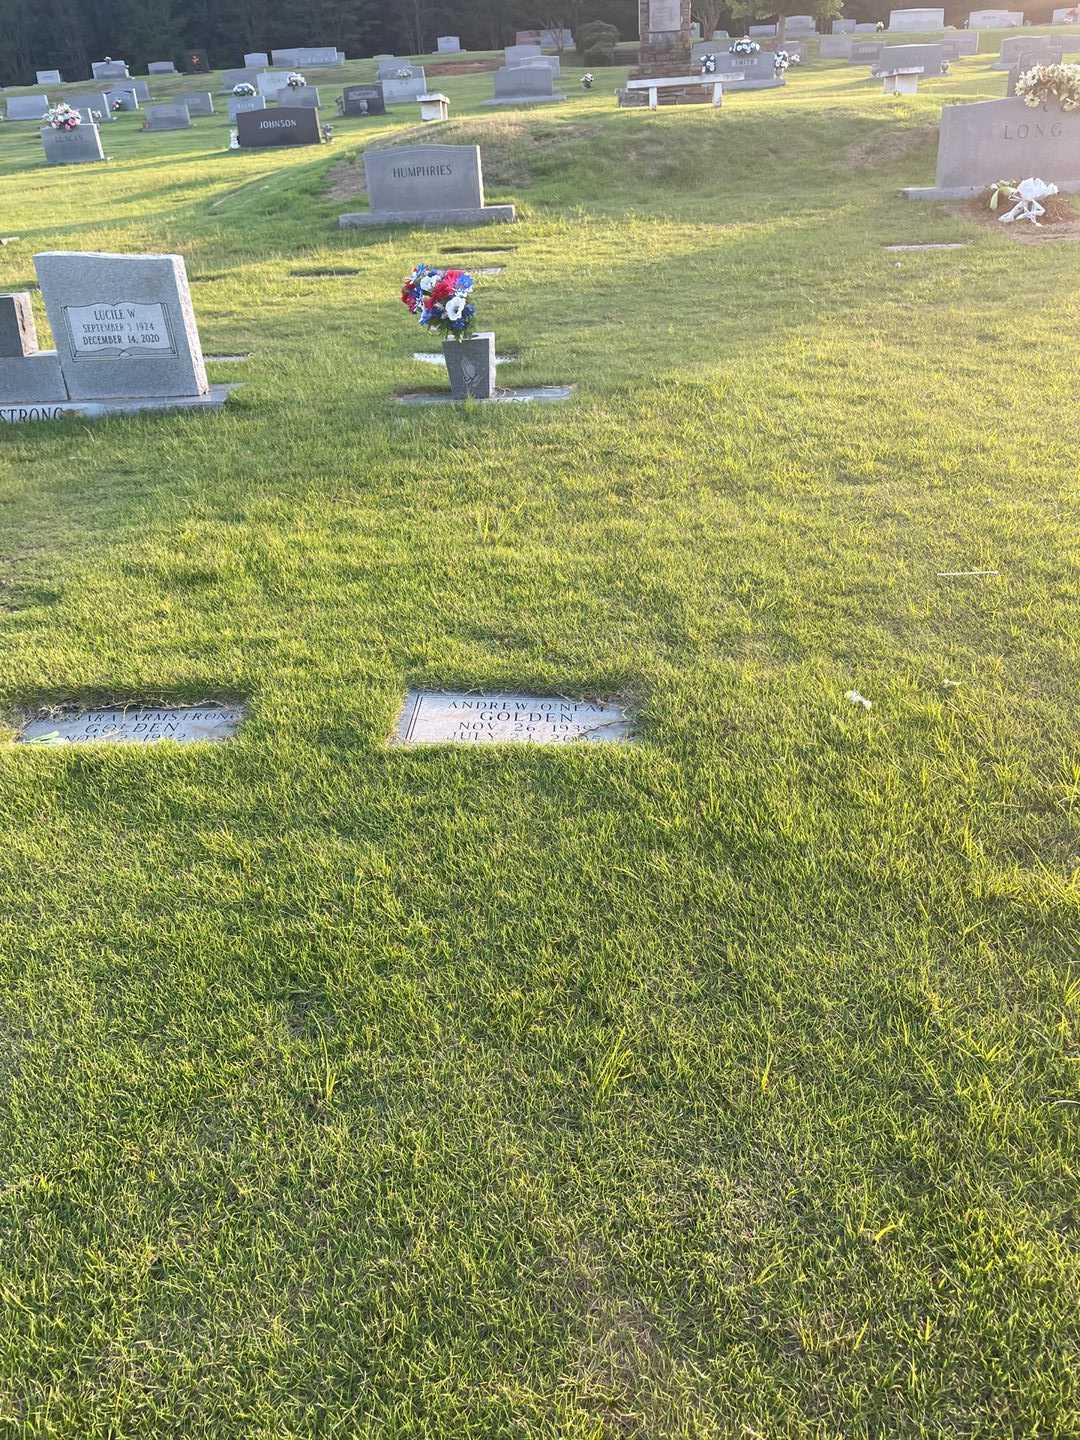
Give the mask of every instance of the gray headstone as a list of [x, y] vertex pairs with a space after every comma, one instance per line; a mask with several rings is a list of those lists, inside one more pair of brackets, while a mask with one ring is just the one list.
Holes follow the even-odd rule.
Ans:
[[785, 83], [784, 73], [775, 71], [772, 52], [762, 51], [750, 56], [726, 54], [719, 58], [717, 77], [723, 76], [724, 86], [736, 89], [757, 89], [774, 87]]
[[49, 107], [49, 101], [47, 96], [35, 96], [10, 97], [7, 101], [6, 117], [8, 121], [39, 121], [46, 117]]
[[148, 131], [167, 131], [191, 128], [191, 117], [187, 105], [178, 102], [156, 104], [146, 109], [143, 128]]
[[[1004, 176], [1050, 176], [1059, 186], [1075, 188], [1080, 182], [1080, 112], [1066, 112], [1055, 105], [1029, 109], [1018, 97], [967, 104], [945, 105], [941, 114], [935, 192], [927, 198], [949, 198], [945, 192], [977, 192]], [[915, 188], [905, 192], [916, 199], [926, 195], [926, 191]]]
[[67, 103], [74, 109], [79, 111], [83, 124], [92, 123], [96, 124], [111, 123], [114, 118], [109, 100], [105, 95], [91, 97], [81, 96], [70, 96]]
[[318, 109], [299, 106], [282, 106], [274, 110], [241, 113], [236, 118], [239, 144], [241, 148], [262, 148], [323, 143]]
[[123, 255], [103, 253], [47, 252], [34, 256], [34, 263], [70, 398], [75, 399], [105, 399], [115, 397], [188, 396], [205, 394], [209, 389], [183, 258], [177, 255]]
[[823, 35], [818, 45], [820, 58], [843, 59], [850, 59], [851, 55], [852, 42], [849, 35], [845, 34]]
[[877, 66], [885, 42], [875, 41], [857, 41], [852, 41], [849, 58], [851, 64], [865, 66]]
[[123, 112], [136, 111], [140, 108], [138, 98], [131, 89], [109, 91], [108, 96], [111, 109], [116, 110], [118, 105]]
[[59, 85], [63, 83], [60, 70], [40, 70], [36, 72], [36, 83], [39, 85]]
[[23, 357], [35, 353], [38, 349], [36, 329], [29, 292], [0, 294], [0, 358]]
[[[237, 84], [249, 84], [258, 91], [258, 76], [260, 72], [255, 69], [230, 69], [221, 72], [219, 93], [231, 93]], [[282, 72], [280, 83], [284, 82], [284, 72]]]
[[399, 79], [392, 75], [381, 77], [385, 103], [389, 105], [414, 102], [427, 91], [427, 84], [423, 67], [412, 67], [409, 79]]
[[172, 75], [178, 73], [174, 61], [163, 61], [149, 62], [147, 67], [149, 75]]
[[1060, 40], [1055, 36], [1018, 36], [1005, 38], [1002, 42], [998, 58], [994, 62], [992, 68], [996, 70], [1007, 70], [1023, 60], [1028, 64], [1044, 64], [1059, 63], [1063, 52]]
[[266, 106], [266, 98], [260, 95], [249, 97], [229, 97], [227, 102], [228, 106], [228, 113], [230, 122], [235, 121], [238, 114], [256, 110], [264, 110]]
[[777, 26], [773, 24], [750, 25], [748, 33], [751, 38], [771, 38], [776, 36], [777, 32]]
[[854, 18], [848, 18], [840, 17], [833, 20], [832, 31], [833, 34], [849, 34], [854, 32], [857, 23]]
[[502, 67], [496, 71], [494, 98], [498, 100], [511, 100], [524, 99], [529, 101], [553, 100], [555, 96], [553, 72], [546, 66], [518, 65], [511, 67]]
[[944, 9], [923, 8], [921, 9], [903, 9], [890, 11], [888, 27], [890, 31], [923, 32], [944, 29], [945, 15]]
[[98, 126], [91, 122], [85, 121], [73, 130], [59, 130], [47, 125], [41, 131], [46, 160], [50, 164], [74, 164], [101, 161], [105, 159]]
[[538, 44], [519, 44], [506, 47], [504, 51], [504, 65], [510, 67], [537, 58], [541, 58], [543, 54], [542, 47]]
[[258, 70], [258, 69], [269, 68], [270, 64], [269, 54], [266, 52], [252, 52], [244, 55], [244, 64], [246, 68]]
[[123, 61], [108, 60], [92, 63], [92, 78], [97, 79], [129, 79], [129, 71], [127, 62]]
[[376, 78], [380, 80], [394, 76], [399, 69], [409, 69], [413, 68], [408, 60], [402, 59], [392, 56], [376, 57]]
[[351, 85], [344, 88], [342, 99], [342, 113], [346, 115], [380, 115], [385, 113], [385, 100], [382, 85], [377, 83], [369, 85]]
[[280, 88], [285, 85], [290, 72], [286, 70], [261, 71], [249, 74], [247, 83], [254, 83], [259, 93], [269, 98], [273, 97]]
[[983, 29], [1010, 28], [1024, 26], [1024, 15], [1023, 11], [987, 10], [971, 11], [968, 17], [968, 29], [972, 31]]
[[478, 146], [429, 145], [364, 151], [364, 164], [370, 207], [373, 212], [401, 212], [421, 214], [478, 209], [484, 205], [481, 158]]
[[214, 114], [214, 104], [212, 95], [208, 92], [195, 92], [176, 95], [175, 101], [186, 105], [190, 116], [195, 117], [206, 117]]
[[123, 91], [132, 92], [140, 103], [150, 103], [152, 97], [147, 80], [135, 79], [120, 85], [110, 86], [110, 93], [115, 94]]
[[408, 692], [396, 735], [396, 743], [410, 745], [441, 743], [485, 744], [490, 743], [561, 744], [629, 741], [632, 735], [632, 720], [623, 706], [610, 702], [576, 700], [565, 697], [503, 692], [483, 693], [412, 691]]
[[460, 53], [461, 48], [460, 44], [460, 40], [458, 36], [441, 36], [437, 38], [437, 53]]
[[812, 36], [816, 33], [816, 23], [813, 15], [794, 15], [787, 17], [784, 30], [785, 40], [789, 37]]
[[970, 56], [978, 53], [979, 39], [977, 33], [967, 32], [961, 32], [955, 35], [945, 35], [941, 42], [944, 57], [951, 62], [957, 60], [963, 56]]
[[274, 97], [279, 106], [304, 107], [318, 109], [321, 104], [318, 86], [305, 85], [294, 89], [287, 87], [283, 87], [277, 91]]
[[879, 76], [902, 70], [921, 69], [926, 77], [937, 77], [944, 73], [943, 67], [946, 62], [940, 44], [889, 45], [883, 47], [874, 72]]
[[200, 706], [149, 706], [137, 705], [64, 710], [34, 717], [25, 723], [16, 737], [17, 743], [56, 744], [139, 744], [170, 740], [181, 743], [225, 741], [235, 735], [245, 716], [244, 706], [211, 704]]
[[336, 66], [339, 62], [339, 52], [336, 47], [295, 47], [271, 51], [274, 66], [287, 66], [292, 69], [300, 69], [308, 67]]

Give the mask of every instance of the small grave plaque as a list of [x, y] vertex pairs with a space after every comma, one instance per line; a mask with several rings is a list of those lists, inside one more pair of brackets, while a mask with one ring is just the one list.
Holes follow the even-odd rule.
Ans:
[[84, 709], [65, 709], [29, 719], [16, 735], [16, 743], [42, 745], [91, 744], [143, 744], [166, 740], [182, 743], [224, 741], [234, 736], [244, 718], [244, 706], [209, 704], [201, 706], [152, 707], [135, 705]]
[[579, 700], [565, 697], [496, 692], [480, 693], [409, 691], [397, 731], [398, 744], [462, 743], [466, 744], [493, 743], [561, 744], [629, 741], [632, 722], [622, 706], [609, 702]]

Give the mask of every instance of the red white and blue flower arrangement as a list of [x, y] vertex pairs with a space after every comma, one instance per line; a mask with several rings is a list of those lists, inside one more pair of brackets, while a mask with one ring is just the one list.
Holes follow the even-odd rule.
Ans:
[[466, 272], [452, 269], [443, 270], [421, 263], [416, 265], [404, 284], [401, 295], [402, 301], [423, 327], [438, 334], [445, 340], [465, 341], [475, 326], [476, 307], [471, 298], [474, 285], [473, 277]]

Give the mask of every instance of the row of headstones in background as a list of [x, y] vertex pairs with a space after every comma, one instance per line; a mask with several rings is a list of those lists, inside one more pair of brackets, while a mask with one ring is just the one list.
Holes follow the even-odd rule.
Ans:
[[57, 350], [39, 351], [28, 293], [0, 297], [0, 312], [8, 317], [0, 324], [0, 420], [58, 419], [74, 413], [94, 415], [160, 407], [220, 406], [231, 387], [209, 386], [183, 259], [179, 256], [49, 252], [34, 256], [34, 265]]
[[1075, 6], [1058, 8], [1053, 10], [1051, 23], [1056, 24], [1075, 24], [1077, 23]]
[[460, 38], [457, 36], [441, 36], [437, 38], [437, 53], [444, 54], [449, 54], [460, 53], [461, 49]]
[[968, 30], [976, 31], [982, 29], [1010, 28], [1024, 26], [1024, 15], [1023, 11], [981, 10], [969, 13], [967, 23]]
[[1080, 192], [1080, 112], [1068, 112], [1052, 102], [1031, 110], [1019, 97], [944, 106], [941, 116], [935, 184], [931, 187], [908, 187], [903, 192], [909, 199], [940, 200], [974, 197], [1003, 176], [1050, 176], [1064, 193]]
[[363, 158], [370, 211], [345, 214], [338, 218], [341, 229], [405, 223], [458, 224], [509, 223], [516, 219], [515, 205], [486, 205], [479, 146], [428, 145], [365, 151]]
[[334, 47], [295, 47], [271, 50], [272, 65], [286, 67], [293, 70], [308, 68], [331, 67], [344, 64], [346, 60], [344, 52]]
[[894, 32], [923, 32], [945, 28], [945, 9], [923, 8], [921, 9], [890, 10], [888, 29]]

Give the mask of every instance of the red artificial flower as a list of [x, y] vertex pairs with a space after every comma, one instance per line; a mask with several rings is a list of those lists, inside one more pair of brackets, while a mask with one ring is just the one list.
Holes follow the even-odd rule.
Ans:
[[454, 288], [449, 276], [444, 276], [436, 285], [431, 293], [433, 299], [437, 302], [444, 303], [451, 298], [454, 292]]

